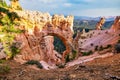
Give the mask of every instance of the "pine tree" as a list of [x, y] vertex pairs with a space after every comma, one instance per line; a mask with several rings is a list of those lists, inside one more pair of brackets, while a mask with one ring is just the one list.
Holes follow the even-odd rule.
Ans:
[[13, 9], [22, 10], [22, 9], [19, 3], [19, 0], [10, 0], [11, 4], [11, 8]]
[[5, 0], [0, 0], [0, 7], [7, 7], [7, 5]]

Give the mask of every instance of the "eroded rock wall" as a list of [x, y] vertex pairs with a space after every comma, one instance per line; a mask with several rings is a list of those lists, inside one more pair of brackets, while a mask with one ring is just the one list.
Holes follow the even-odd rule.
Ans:
[[[70, 54], [71, 48], [70, 44], [71, 46], [73, 39], [72, 37], [73, 33], [73, 16], [67, 16], [66, 19], [63, 15], [59, 15], [49, 16], [51, 15], [47, 13], [43, 13], [35, 11], [16, 11], [19, 16], [20, 16], [21, 20], [23, 23], [20, 27], [20, 29], [22, 25], [25, 28], [22, 28], [25, 32], [21, 34], [17, 35], [16, 34], [16, 39], [14, 39], [18, 42], [21, 42], [20, 54], [17, 55], [14, 59], [19, 62], [23, 63], [29, 60], [33, 60], [44, 61], [51, 65], [52, 64], [56, 64], [61, 62], [62, 60], [63, 62], [65, 57], [69, 52]], [[63, 42], [66, 47], [66, 49], [63, 53], [62, 58], [61, 56], [58, 52], [54, 50], [53, 40], [54, 42], [53, 36], [56, 36], [60, 38]], [[32, 24], [32, 28], [29, 27], [28, 23]], [[27, 21], [28, 22], [23, 22], [25, 21]]]

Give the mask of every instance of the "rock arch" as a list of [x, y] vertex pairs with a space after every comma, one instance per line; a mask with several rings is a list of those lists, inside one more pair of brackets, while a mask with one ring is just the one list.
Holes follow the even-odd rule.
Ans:
[[64, 44], [66, 48], [67, 49], [63, 52], [62, 57], [62, 61], [65, 61], [65, 59], [64, 59], [66, 55], [70, 53], [72, 49], [71, 45], [72, 41], [72, 35], [71, 37], [72, 33], [72, 32], [70, 28], [69, 27], [67, 31], [65, 30], [63, 30], [59, 28], [53, 27], [55, 26], [50, 23], [47, 23], [44, 27], [42, 31], [42, 34], [45, 36], [51, 35], [52, 36], [56, 36], [60, 38]]
[[70, 53], [71, 51], [71, 47], [69, 42], [66, 38], [59, 34], [55, 33], [49, 33], [44, 36], [56, 36], [60, 38], [64, 44], [66, 48], [67, 49], [63, 52], [62, 57], [62, 61], [65, 61], [65, 59], [64, 59], [66, 55]]
[[[62, 16], [57, 15], [57, 16], [53, 17], [55, 18], [49, 18], [53, 20], [51, 20], [46, 22], [41, 25], [33, 25], [35, 26], [31, 29], [29, 28], [26, 30], [25, 28], [25, 33], [24, 33], [17, 35], [16, 34], [16, 39], [14, 39], [18, 42], [21, 42], [21, 50], [20, 54], [17, 55], [15, 59], [15, 60], [19, 62], [24, 63], [23, 61], [34, 60], [42, 61], [42, 60], [48, 63], [49, 63], [49, 59], [52, 63], [56, 64], [56, 61], [59, 61], [59, 57], [58, 59], [55, 55], [57, 53], [53, 48], [53, 38], [50, 36], [56, 36], [60, 38], [63, 42], [66, 47], [66, 49], [63, 53], [62, 55], [62, 59], [60, 59], [60, 63], [61, 61], [64, 62], [65, 60], [65, 56], [70, 53], [72, 49], [71, 44], [72, 46], [73, 37], [72, 39], [73, 33], [73, 29], [72, 31], [73, 23], [73, 17], [71, 16], [69, 16], [65, 18]], [[49, 52], [49, 47], [52, 50], [50, 51]], [[51, 57], [48, 59], [46, 58]], [[48, 45], [50, 46], [45, 46]], [[49, 43], [50, 41], [50, 45]]]

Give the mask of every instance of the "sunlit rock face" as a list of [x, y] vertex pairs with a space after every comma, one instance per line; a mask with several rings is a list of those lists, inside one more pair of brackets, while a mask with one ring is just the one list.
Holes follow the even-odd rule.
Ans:
[[[62, 15], [58, 15], [50, 16], [50, 14], [48, 13], [42, 13], [35, 11], [16, 11], [19, 16], [20, 16], [21, 20], [26, 21], [28, 20], [32, 24], [32, 28], [29, 28], [25, 23], [21, 24], [25, 27], [21, 29], [24, 29], [25, 31], [25, 32], [16, 36], [15, 40], [22, 43], [21, 45], [21, 49], [20, 54], [17, 55], [14, 59], [19, 62], [23, 63], [29, 60], [33, 60], [44, 61], [48, 63], [50, 65], [60, 63], [62, 60], [63, 62], [65, 57], [69, 52], [70, 54], [71, 48], [70, 44], [71, 46], [73, 39], [72, 37], [73, 33], [73, 16], [67, 16], [66, 18]], [[63, 55], [60, 55], [56, 50], [55, 52], [53, 43], [54, 39], [53, 36], [56, 36], [60, 38], [63, 42], [66, 47], [66, 49], [63, 53]]]
[[115, 20], [114, 21], [113, 26], [112, 24], [111, 30], [115, 31], [120, 30], [120, 16], [117, 16]]
[[96, 25], [96, 30], [101, 30], [103, 25], [105, 22], [105, 18], [103, 16], [98, 23]]

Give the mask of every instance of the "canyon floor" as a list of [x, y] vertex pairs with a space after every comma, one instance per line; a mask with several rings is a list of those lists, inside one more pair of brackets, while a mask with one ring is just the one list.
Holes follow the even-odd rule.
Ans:
[[56, 69], [52, 70], [46, 70], [42, 69], [38, 70], [31, 68], [31, 66], [21, 65], [18, 63], [17, 63], [13, 60], [6, 61], [6, 62], [1, 65], [9, 65], [11, 67], [10, 72], [2, 74], [0, 74], [0, 80], [120, 80], [120, 54], [113, 54], [115, 55], [105, 58], [98, 58], [94, 60], [81, 64], [76, 65], [71, 67], [65, 68]]

